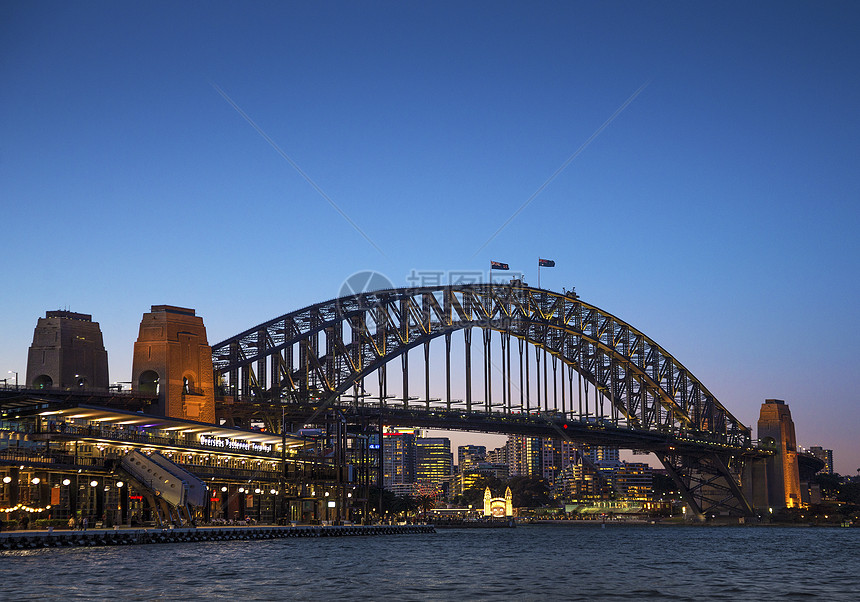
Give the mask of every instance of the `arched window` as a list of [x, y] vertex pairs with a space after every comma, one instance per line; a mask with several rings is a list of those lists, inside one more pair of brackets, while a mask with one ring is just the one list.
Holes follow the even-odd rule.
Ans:
[[33, 382], [33, 387], [37, 389], [44, 389], [49, 388], [53, 386], [53, 382], [50, 376], [42, 374], [35, 378]]
[[156, 395], [159, 394], [159, 375], [154, 371], [149, 370], [142, 373], [139, 378], [138, 387], [139, 391], [144, 393]]

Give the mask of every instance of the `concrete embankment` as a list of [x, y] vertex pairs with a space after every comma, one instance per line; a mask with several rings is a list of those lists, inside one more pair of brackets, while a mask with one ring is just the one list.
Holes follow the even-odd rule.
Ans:
[[20, 550], [53, 547], [83, 547], [94, 546], [215, 541], [270, 539], [292, 537], [337, 537], [435, 533], [434, 527], [429, 525], [357, 525], [353, 526], [308, 526], [212, 527], [164, 529], [133, 529], [72, 531], [68, 530], [54, 531], [27, 531], [0, 533], [0, 551]]

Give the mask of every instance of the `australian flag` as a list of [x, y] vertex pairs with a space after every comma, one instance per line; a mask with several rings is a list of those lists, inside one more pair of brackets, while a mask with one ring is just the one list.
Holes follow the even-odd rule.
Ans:
[[507, 263], [503, 263], [494, 261], [491, 261], [491, 269], [494, 270], [509, 270], [509, 266]]
[[544, 259], [539, 259], [539, 267], [555, 267], [555, 262], [554, 260]]

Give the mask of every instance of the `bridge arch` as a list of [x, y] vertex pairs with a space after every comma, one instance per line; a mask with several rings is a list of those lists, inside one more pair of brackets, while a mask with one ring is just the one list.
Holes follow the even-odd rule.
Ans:
[[672, 433], [734, 446], [750, 445], [750, 433], [683, 364], [638, 329], [574, 295], [516, 285], [476, 284], [471, 285], [393, 289], [352, 295], [316, 304], [271, 320], [213, 346], [213, 365], [223, 384], [232, 395], [273, 399], [316, 390], [326, 402], [348, 392], [360, 381], [409, 351], [436, 338], [476, 328], [498, 332], [504, 337], [519, 339], [541, 349], [581, 375], [610, 405], [620, 423], [634, 429]]
[[[559, 293], [512, 283], [507, 285], [481, 284], [392, 289], [348, 295], [287, 313], [212, 346], [213, 367], [223, 394], [253, 400], [257, 405], [311, 402], [317, 408], [312, 418], [352, 389], [357, 403], [360, 385], [375, 372], [380, 375], [379, 413], [384, 412], [383, 380], [388, 363], [403, 358], [403, 408], [409, 405], [407, 352], [424, 344], [426, 365], [431, 341], [444, 336], [449, 364], [452, 334], [461, 330], [465, 335], [466, 382], [471, 383], [469, 363], [472, 329], [481, 329], [485, 347], [495, 331], [500, 333], [508, 354], [517, 338], [520, 355], [532, 345], [562, 365], [579, 374], [611, 408], [609, 420], [616, 441], [623, 439], [627, 447], [653, 450], [682, 492], [689, 507], [698, 516], [716, 510], [749, 515], [753, 512], [741, 489], [741, 473], [752, 446], [750, 429], [738, 421], [683, 364], [638, 329], [571, 293]], [[490, 391], [483, 406], [470, 407], [468, 384], [466, 406], [460, 417], [476, 414], [491, 415], [526, 411], [527, 419], [555, 428], [548, 436], [568, 437], [559, 424], [568, 420], [591, 421], [596, 419], [563, 408], [548, 408], [548, 390], [544, 397], [544, 407], [516, 407], [509, 392], [507, 402], [493, 405]], [[446, 400], [432, 402], [427, 394], [425, 418], [439, 409], [453, 410], [450, 392]], [[497, 432], [514, 432], [509, 422], [489, 427]]]

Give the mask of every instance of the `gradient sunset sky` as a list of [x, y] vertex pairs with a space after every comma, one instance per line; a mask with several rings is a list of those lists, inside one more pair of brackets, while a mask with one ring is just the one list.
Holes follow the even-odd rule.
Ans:
[[155, 303], [192, 307], [205, 319], [211, 344], [289, 311], [334, 297], [352, 273], [374, 269], [400, 287], [412, 272], [486, 271], [490, 260], [507, 262], [535, 285], [538, 256], [553, 259], [558, 267], [540, 273], [544, 289], [576, 288], [581, 297], [637, 327], [680, 360], [745, 424], [754, 425], [764, 398], [781, 398], [790, 404], [800, 445], [834, 448], [837, 472], [856, 475], [860, 462], [860, 399], [855, 344], [860, 338], [860, 159], [860, 4], [851, 2], [53, 2], [8, 0], [0, 5], [0, 175], [2, 272], [0, 372], [24, 372], [35, 323], [47, 310], [64, 309], [91, 314], [103, 330], [113, 381], [130, 381], [132, 350], [141, 316]]

